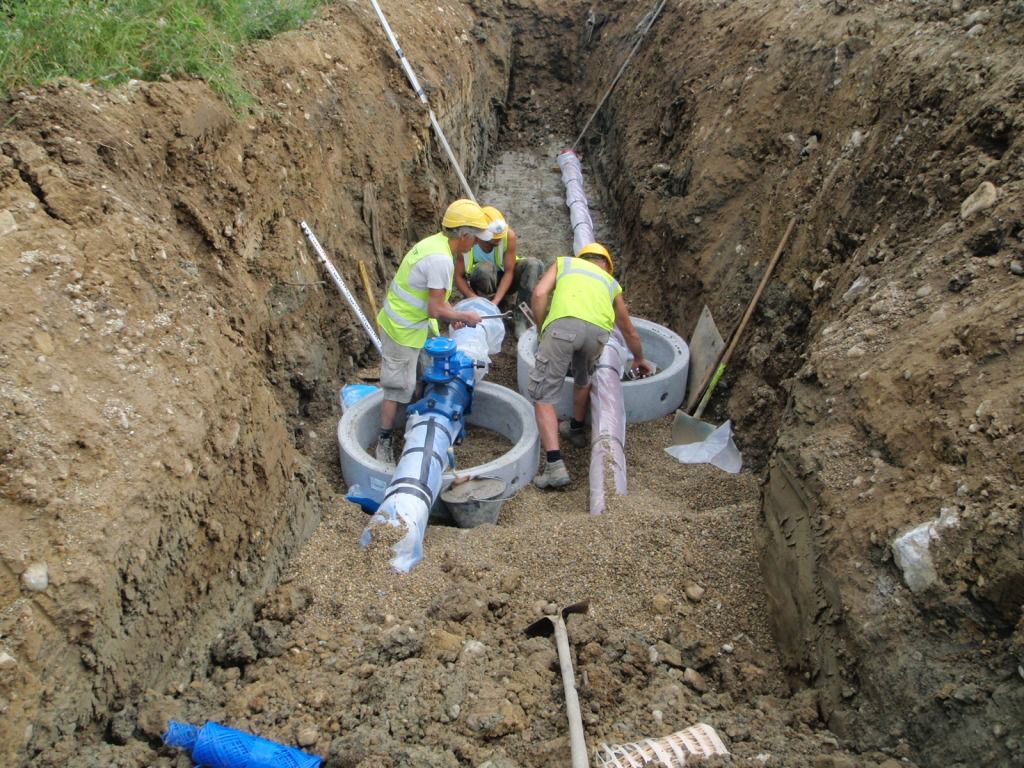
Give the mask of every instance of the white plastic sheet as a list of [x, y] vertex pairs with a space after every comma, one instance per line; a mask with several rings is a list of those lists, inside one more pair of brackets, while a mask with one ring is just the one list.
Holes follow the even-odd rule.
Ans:
[[726, 421], [717, 428], [703, 441], [682, 445], [675, 445], [665, 449], [667, 453], [675, 458], [681, 463], [692, 464], [709, 463], [729, 473], [738, 473], [742, 467], [742, 457], [732, 440], [731, 421]]
[[[414, 414], [407, 418], [404, 448], [383, 501], [370, 520], [360, 539], [360, 546], [367, 548], [379, 526], [404, 527], [406, 532], [403, 538], [393, 545], [394, 556], [390, 563], [396, 571], [407, 572], [422, 559], [422, 545], [429, 519], [430, 508], [441, 492], [444, 479], [443, 475], [450, 467], [451, 438], [456, 426], [441, 414], [440, 413]], [[429, 493], [429, 502], [423, 497]]]

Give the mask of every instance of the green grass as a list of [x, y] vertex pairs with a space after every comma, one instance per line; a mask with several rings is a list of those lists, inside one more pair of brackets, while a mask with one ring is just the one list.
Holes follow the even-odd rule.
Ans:
[[200, 77], [238, 108], [251, 101], [232, 62], [239, 45], [249, 40], [270, 38], [277, 33], [300, 26], [325, 0], [0, 0], [0, 98], [26, 86], [34, 86], [59, 78], [71, 78], [103, 86], [114, 85], [130, 79], [153, 80], [165, 73], [172, 76], [191, 75]]

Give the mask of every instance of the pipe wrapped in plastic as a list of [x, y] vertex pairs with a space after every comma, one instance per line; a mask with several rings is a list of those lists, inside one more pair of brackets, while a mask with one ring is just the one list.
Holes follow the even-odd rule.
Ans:
[[626, 434], [626, 418], [621, 380], [629, 355], [624, 339], [618, 329], [615, 329], [604, 349], [594, 372], [590, 398], [591, 432], [592, 437], [591, 458], [589, 474], [590, 488], [590, 512], [595, 515], [603, 513], [606, 508], [606, 488], [613, 487], [616, 495], [625, 496], [628, 491], [624, 446]]
[[566, 204], [570, 212], [570, 220], [573, 231], [573, 240], [574, 256], [586, 245], [595, 242], [594, 229], [584, 188], [581, 165], [578, 157], [572, 149], [559, 153], [558, 162], [561, 169], [563, 183], [566, 189]]
[[482, 346], [483, 361], [473, 354], [461, 351], [455, 339], [434, 337], [423, 347], [432, 360], [423, 375], [424, 387], [423, 397], [408, 408], [403, 451], [383, 499], [360, 538], [360, 544], [364, 549], [370, 545], [376, 533], [384, 533], [381, 526], [402, 527], [406, 534], [391, 547], [394, 553], [391, 564], [396, 571], [407, 572], [422, 559], [424, 539], [431, 509], [444, 488], [444, 473], [454, 465], [453, 446], [461, 441], [464, 435], [465, 415], [470, 411], [477, 370], [485, 370], [489, 361], [485, 328], [466, 328], [473, 333], [460, 334], [464, 344], [475, 339], [476, 346]]

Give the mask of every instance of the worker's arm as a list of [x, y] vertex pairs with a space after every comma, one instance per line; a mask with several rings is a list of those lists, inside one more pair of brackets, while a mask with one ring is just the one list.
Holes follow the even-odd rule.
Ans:
[[633, 363], [634, 367], [642, 369], [647, 376], [656, 372], [656, 366], [644, 358], [641, 339], [632, 322], [627, 306], [621, 293], [615, 299], [613, 304], [615, 315], [615, 321], [617, 326], [622, 333], [628, 348], [632, 353], [634, 358]]
[[457, 311], [446, 301], [446, 291], [441, 289], [429, 289], [428, 313], [431, 318], [440, 319], [450, 323], [462, 323], [471, 327], [477, 325], [481, 320], [479, 313], [474, 311]]
[[544, 322], [549, 305], [550, 298], [556, 281], [556, 265], [554, 262], [540, 279], [534, 289], [531, 301], [531, 307], [539, 334]]
[[499, 305], [510, 289], [514, 279], [516, 262], [516, 250], [517, 238], [515, 232], [509, 228], [507, 236], [507, 247], [503, 257], [503, 273], [492, 300], [495, 305]]
[[477, 296], [469, 284], [468, 277], [465, 271], [465, 262], [463, 257], [460, 257], [455, 260], [454, 269], [454, 281], [455, 285], [465, 298], [472, 298]]

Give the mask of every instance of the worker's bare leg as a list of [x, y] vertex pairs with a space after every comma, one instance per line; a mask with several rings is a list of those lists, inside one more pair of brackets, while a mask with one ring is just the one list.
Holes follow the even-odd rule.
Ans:
[[559, 444], [558, 421], [554, 406], [550, 404], [534, 403], [536, 421], [540, 436], [542, 446], [546, 452], [559, 450]]
[[381, 406], [380, 423], [382, 430], [390, 430], [393, 428], [397, 413], [398, 404], [396, 401], [384, 399]]
[[583, 422], [586, 416], [591, 388], [590, 383], [583, 387], [579, 387], [574, 384], [573, 391], [573, 417], [576, 422]]

